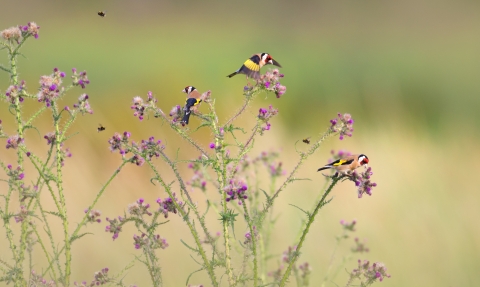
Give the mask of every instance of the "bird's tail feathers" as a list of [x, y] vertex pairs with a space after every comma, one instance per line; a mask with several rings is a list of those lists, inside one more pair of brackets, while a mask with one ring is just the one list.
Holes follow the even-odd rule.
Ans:
[[238, 74], [238, 71], [236, 71], [231, 74], [226, 77], [229, 77], [230, 78]]
[[186, 111], [183, 118], [182, 117], [182, 122], [183, 122], [188, 125], [191, 112], [190, 111]]
[[332, 168], [332, 166], [328, 165], [327, 165], [323, 167], [318, 169], [317, 171], [322, 171], [323, 170]]

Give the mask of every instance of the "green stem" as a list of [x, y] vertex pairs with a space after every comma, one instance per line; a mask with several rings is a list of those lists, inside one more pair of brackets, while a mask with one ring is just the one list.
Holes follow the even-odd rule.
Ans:
[[92, 203], [85, 214], [81, 222], [77, 227], [72, 234], [70, 241], [76, 236], [77, 236], [80, 230], [86, 223], [88, 219], [89, 213], [95, 206], [98, 201], [103, 194], [106, 189], [116, 176], [120, 173], [121, 169], [125, 166], [125, 164], [129, 162], [128, 160], [123, 160], [122, 164], [118, 167], [100, 190]]
[[[214, 271], [213, 267], [207, 257], [200, 240], [198, 233], [195, 228], [193, 224], [189, 221], [188, 215], [178, 203], [176, 200], [173, 200], [174, 205], [188, 226], [197, 246], [199, 252], [203, 260], [208, 273], [213, 285], [213, 286], [217, 287], [218, 285]], [[162, 186], [168, 194], [172, 199], [175, 198], [170, 188], [163, 180], [157, 170], [153, 164], [149, 159], [145, 159], [145, 160], [155, 174], [156, 176], [155, 180], [159, 181]]]
[[[78, 234], [80, 230], [85, 224], [87, 220], [89, 211], [93, 209], [99, 199], [108, 186], [115, 177], [121, 170], [121, 169], [125, 164], [129, 162], [128, 160], [124, 160], [120, 166], [121, 167], [117, 168], [113, 174], [100, 190], [91, 206], [89, 208], [87, 212], [81, 222], [77, 227], [72, 234], [70, 238], [70, 243], [75, 239]], [[63, 246], [53, 259], [53, 261], [57, 261], [60, 253], [64, 251], [65, 250], [65, 246]], [[42, 278], [47, 273], [52, 266], [51, 264], [50, 264], [43, 273]]]
[[[43, 180], [47, 186], [56, 206], [59, 211], [61, 208], [60, 204], [52, 188], [49, 183], [50, 179], [48, 177], [45, 173], [45, 170], [47, 163], [46, 161], [43, 165], [39, 158], [33, 154], [31, 154], [29, 158], [30, 158], [31, 162], [34, 166], [39, 174], [39, 175]], [[21, 149], [25, 152], [27, 150], [22, 147]], [[42, 169], [41, 170], [38, 164], [42, 165]], [[37, 184], [37, 186], [40, 181], [40, 179], [38, 179]]]
[[[56, 246], [51, 230], [50, 225], [47, 220], [45, 212], [41, 204], [39, 199], [37, 197], [37, 204], [40, 210], [40, 213], [45, 224], [46, 228], [45, 232], [46, 232], [49, 238], [52, 250], [56, 258], [57, 256], [58, 258], [58, 254], [55, 254], [56, 252]], [[63, 278], [63, 272], [61, 268], [59, 260], [55, 260], [56, 264], [57, 264], [57, 268], [59, 271], [61, 278]], [[52, 271], [55, 277], [53, 278], [57, 278], [54, 269], [52, 269]], [[49, 265], [53, 263], [54, 262], [49, 260]], [[36, 233], [36, 228], [35, 231]], [[40, 236], [39, 239], [40, 241]], [[47, 258], [48, 260], [48, 255]]]
[[[38, 242], [39, 242], [44, 253], [49, 264], [50, 265], [54, 263], [52, 262], [48, 252], [46, 249], [45, 245], [44, 245], [42, 240], [41, 239], [40, 235], [37, 230], [35, 225], [32, 228], [35, 233], [37, 237]], [[52, 269], [53, 279], [55, 282], [57, 279], [57, 277], [54, 269]], [[60, 269], [59, 265], [58, 268]]]
[[260, 92], [256, 85], [256, 87], [255, 86], [254, 89], [247, 91], [244, 92], [245, 99], [244, 103], [241, 108], [237, 111], [234, 116], [233, 116], [224, 124], [224, 128], [225, 128], [236, 119], [241, 115], [248, 106], [253, 99], [256, 94]]
[[327, 270], [324, 278], [322, 282], [322, 283], [321, 287], [324, 287], [329, 278], [329, 276], [332, 266], [333, 266], [334, 256], [342, 239], [345, 238], [346, 234], [346, 233], [345, 229], [343, 233], [340, 237], [337, 237], [335, 246], [334, 247]]
[[155, 274], [153, 269], [152, 264], [149, 263], [149, 255], [145, 248], [143, 248], [143, 250], [145, 257], [145, 265], [146, 265], [149, 272], [150, 278], [151, 276], [152, 283], [154, 286], [158, 286], [156, 285], [155, 284], [156, 280], [155, 279]]
[[31, 125], [31, 124], [42, 112], [46, 110], [46, 106], [44, 106], [41, 108], [33, 115], [30, 118], [25, 124], [24, 126], [28, 126]]
[[190, 202], [193, 206], [193, 202], [185, 185], [179, 173], [175, 163], [173, 163], [163, 151], [163, 149], [160, 153], [165, 161], [166, 161], [171, 168], [174, 173], [176, 177], [179, 182], [181, 188], [182, 194], [185, 194]]
[[4, 226], [6, 230], [6, 233], [9, 244], [9, 247], [12, 252], [13, 257], [17, 268], [18, 256], [16, 246], [14, 242], [13, 236], [13, 232], [10, 225], [9, 220], [10, 220], [9, 213], [9, 205], [10, 197], [13, 191], [12, 186], [9, 186], [9, 189], [5, 198], [5, 212], [2, 212], [0, 208], [0, 210], [2, 218], [4, 222]]
[[176, 177], [179, 182], [181, 191], [186, 194], [191, 204], [189, 205], [194, 212], [206, 236], [208, 241], [212, 246], [213, 249], [217, 256], [217, 257], [221, 256], [217, 250], [214, 245], [215, 241], [208, 230], [207, 226], [206, 225], [204, 217], [199, 215], [198, 209], [194, 206], [184, 182], [179, 173], [175, 163], [171, 161], [163, 151], [160, 151], [160, 153], [164, 159], [169, 165], [172, 169]]
[[158, 109], [157, 108], [155, 115], [159, 115], [162, 119], [168, 123], [172, 129], [178, 133], [181, 137], [187, 141], [199, 151], [202, 155], [208, 159], [209, 159], [208, 153], [202, 148], [186, 134], [183, 130], [178, 127], [178, 124], [174, 123], [171, 122], [163, 112], [162, 110]]
[[60, 119], [56, 102], [52, 102], [52, 109], [54, 121], [55, 133], [56, 162], [57, 173], [56, 178], [57, 190], [59, 195], [60, 203], [61, 207], [59, 211], [62, 217], [62, 222], [64, 235], [65, 251], [65, 271], [64, 278], [63, 282], [65, 286], [70, 286], [71, 264], [71, 243], [69, 235], [69, 229], [67, 216], [66, 203], [65, 197], [63, 191], [62, 166], [62, 152], [61, 148], [62, 140], [61, 142], [62, 136], [59, 125]]
[[[227, 194], [224, 190], [226, 183], [226, 164], [223, 156], [225, 151], [224, 142], [224, 138], [220, 134], [218, 123], [218, 118], [216, 114], [214, 106], [214, 102], [208, 102], [210, 109], [210, 113], [212, 120], [210, 123], [213, 131], [215, 135], [215, 155], [216, 159], [214, 163], [213, 168], [217, 175], [217, 179], [220, 188], [219, 191], [222, 196], [222, 203], [223, 213], [227, 214], [227, 203], [226, 198]], [[231, 256], [230, 254], [231, 248], [229, 240], [229, 233], [228, 226], [229, 222], [225, 220], [222, 222], [225, 248], [225, 255], [226, 269], [228, 278], [229, 286], [234, 286], [235, 282], [233, 274], [233, 270], [231, 264]]]
[[[10, 227], [8, 215], [9, 201], [14, 187], [10, 184], [8, 193], [6, 198], [4, 218], [4, 224], [9, 242], [15, 261], [15, 268], [22, 271], [24, 253], [26, 246], [25, 242], [26, 238], [26, 224], [22, 222], [20, 239], [20, 249], [17, 254], [16, 246], [13, 242], [13, 233]], [[18, 85], [18, 80], [16, 58], [16, 52], [12, 51], [11, 47], [7, 45], [8, 53], [9, 51], [10, 69], [10, 81], [12, 85]], [[15, 115], [18, 137], [23, 139], [23, 123], [21, 117], [21, 109], [19, 99], [17, 96], [14, 103]], [[26, 283], [22, 272], [17, 272], [15, 283], [15, 286], [25, 285]], [[17, 151], [17, 159], [18, 165], [23, 171], [23, 154], [19, 148]]]
[[249, 215], [249, 213], [246, 206], [245, 201], [242, 197], [241, 200], [244, 210], [245, 215], [244, 216], [250, 231], [253, 257], [253, 262], [254, 268], [253, 266], [254, 278], [253, 276], [254, 282], [254, 287], [258, 287], [258, 269], [257, 256], [257, 252], [256, 248], [257, 242], [256, 236], [253, 228], [252, 221]]
[[[157, 287], [162, 285], [162, 279], [159, 265], [158, 264], [158, 259], [156, 255], [154, 250], [149, 249], [149, 247], [145, 246], [144, 245], [143, 250], [146, 258], [147, 266], [148, 269], [151, 277], [153, 286]], [[149, 259], [151, 263], [149, 265], [148, 263]]]
[[284, 182], [270, 199], [266, 203], [264, 208], [260, 214], [260, 218], [263, 222], [263, 219], [266, 214], [273, 205], [274, 200], [278, 197], [279, 193], [291, 182], [295, 180], [295, 175], [306, 159], [315, 152], [326, 139], [336, 133], [329, 128], [320, 138], [317, 142], [315, 142], [309, 150], [305, 153], [300, 153], [300, 158], [297, 164]]
[[340, 179], [344, 177], [339, 176], [332, 179], [332, 182], [329, 187], [325, 192], [320, 200], [315, 207], [313, 212], [308, 216], [308, 220], [306, 224], [305, 228], [295, 251], [295, 256], [292, 257], [284, 274], [280, 283], [279, 287], [283, 287], [286, 283], [291, 271], [297, 260], [306, 237], [309, 231], [310, 227], [314, 221], [315, 217], [320, 209], [326, 204], [326, 198]]
[[[37, 182], [37, 186], [39, 186], [40, 180], [43, 179], [43, 183], [46, 184], [48, 189], [57, 208], [57, 210], [61, 210], [60, 204], [45, 174], [45, 171], [52, 154], [53, 144], [49, 150], [47, 159], [45, 163], [42, 163], [38, 157], [33, 154], [31, 154], [29, 158], [36, 169], [39, 175]], [[35, 211], [37, 205], [40, 209], [40, 213], [42, 217], [46, 227], [46, 232], [49, 238], [51, 245], [52, 250], [55, 255], [54, 260], [49, 262], [49, 268], [44, 272], [43, 277], [47, 273], [52, 263], [55, 261], [60, 274], [60, 278], [63, 278], [63, 273], [58, 260], [59, 253], [56, 253], [56, 245], [52, 235], [51, 229], [47, 219], [46, 214], [41, 205], [39, 198], [40, 191], [40, 187], [36, 199], [36, 203], [32, 211]], [[32, 201], [31, 200], [27, 208], [29, 211]], [[26, 153], [26, 149], [22, 147], [22, 151]], [[57, 278], [54, 270], [52, 270], [54, 274], [55, 278]], [[40, 169], [39, 164], [41, 167]]]

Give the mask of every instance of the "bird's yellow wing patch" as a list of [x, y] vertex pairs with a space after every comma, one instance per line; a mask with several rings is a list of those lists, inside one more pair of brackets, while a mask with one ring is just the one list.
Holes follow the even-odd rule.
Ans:
[[333, 163], [333, 166], [339, 166], [347, 162], [346, 160], [340, 160], [337, 162]]
[[255, 71], [259, 71], [260, 70], [260, 66], [251, 60], [249, 59], [245, 61], [244, 66], [251, 70]]

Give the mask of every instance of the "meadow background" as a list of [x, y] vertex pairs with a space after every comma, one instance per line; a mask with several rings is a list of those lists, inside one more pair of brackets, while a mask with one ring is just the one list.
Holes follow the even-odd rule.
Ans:
[[[243, 76], [226, 79], [252, 53], [267, 52], [282, 64], [287, 93], [279, 99], [260, 95], [240, 121], [252, 126], [259, 107], [273, 105], [281, 112], [272, 122], [272, 129], [257, 142], [255, 151], [280, 150], [286, 171], [291, 171], [296, 160], [295, 141], [324, 131], [338, 112], [350, 112], [356, 121], [354, 136], [341, 141], [331, 138], [298, 174], [313, 180], [294, 183], [280, 197], [275, 209], [282, 223], [274, 231], [275, 244], [271, 247], [279, 254], [295, 241], [301, 223], [301, 214], [287, 203], [309, 209], [323, 186], [324, 178], [315, 171], [329, 159], [331, 150], [343, 149], [368, 155], [378, 186], [371, 197], [357, 198], [354, 186], [347, 181], [333, 191], [334, 199], [318, 216], [299, 262], [309, 261], [313, 269], [311, 286], [318, 286], [325, 273], [337, 235], [341, 233], [340, 220], [358, 220], [356, 236], [367, 238], [370, 252], [358, 258], [385, 262], [392, 277], [379, 284], [384, 286], [473, 286], [480, 281], [480, 203], [478, 179], [480, 168], [480, 51], [480, 1], [415, 0], [395, 1], [356, 0], [352, 1], [123, 1], [29, 1], [1, 0], [0, 29], [33, 21], [41, 26], [39, 40], [28, 40], [23, 50], [27, 58], [19, 58], [20, 79], [26, 80], [29, 92], [35, 92], [40, 75], [50, 74], [54, 66], [67, 73], [73, 67], [87, 71], [91, 82], [86, 88], [94, 113], [78, 120], [72, 129], [80, 133], [67, 143], [74, 156], [66, 161], [65, 178], [68, 211], [74, 227], [98, 190], [120, 163], [119, 155], [109, 153], [107, 140], [115, 132], [131, 131], [135, 141], [153, 135], [165, 142], [172, 156], [180, 146], [180, 158], [191, 159], [199, 155], [158, 120], [151, 117], [140, 122], [130, 109], [131, 97], [152, 91], [164, 111], [184, 101], [183, 87], [193, 85], [202, 92], [211, 89], [222, 119], [228, 119], [242, 102]], [[122, 215], [128, 204], [141, 197], [150, 202], [167, 195], [148, 181], [152, 175], [148, 168], [131, 165], [125, 168], [107, 191], [97, 207], [102, 211], [102, 223], [91, 225], [85, 230], [95, 234], [74, 243], [72, 281], [91, 280], [94, 272], [108, 266], [114, 274], [130, 262], [138, 251], [133, 248], [133, 230], [126, 229], [115, 242], [104, 232], [106, 216]], [[189, 273], [198, 269], [179, 239], [192, 240], [180, 217], [172, 217], [171, 222], [160, 229], [161, 236], [167, 238], [171, 247], [159, 251], [165, 286], [183, 286]], [[27, 131], [27, 144], [36, 152], [48, 150], [43, 134], [51, 131], [51, 119], [45, 116], [36, 121], [41, 136], [34, 130]], [[143, 267], [135, 267], [128, 272], [125, 282], [148, 287], [149, 279]], [[14, 132], [6, 103], [1, 103], [0, 114], [6, 133]], [[0, 148], [0, 160], [14, 164], [15, 151]], [[209, 132], [202, 130], [193, 134], [205, 148], [211, 140]], [[0, 256], [8, 261], [10, 254], [3, 234], [0, 238]], [[189, 282], [209, 286], [206, 274], [196, 273]], [[73, 105], [81, 91], [74, 88], [64, 100], [65, 105]], [[349, 240], [336, 252], [337, 263], [353, 244]], [[0, 71], [0, 93], [9, 86], [7, 74]], [[25, 109], [27, 116], [40, 107], [40, 103], [30, 102]], [[341, 286], [346, 283], [347, 272], [341, 272], [335, 283]], [[193, 192], [194, 199], [203, 205], [204, 197], [200, 192]], [[211, 213], [211, 227], [219, 226], [218, 216]], [[180, 172], [188, 178], [194, 174], [184, 165]], [[7, 64], [6, 51], [0, 51], [0, 62]], [[244, 225], [238, 223], [237, 236], [245, 233]], [[45, 266], [45, 259], [33, 258], [39, 267]], [[97, 134], [98, 123], [106, 126], [106, 131]], [[108, 10], [105, 19], [97, 15], [98, 10]], [[198, 126], [199, 118], [192, 118], [190, 127]], [[352, 270], [356, 265], [355, 258], [346, 268]], [[27, 165], [26, 180], [32, 174]], [[6, 190], [6, 183], [0, 183], [0, 190]], [[275, 259], [270, 270], [277, 269]]]

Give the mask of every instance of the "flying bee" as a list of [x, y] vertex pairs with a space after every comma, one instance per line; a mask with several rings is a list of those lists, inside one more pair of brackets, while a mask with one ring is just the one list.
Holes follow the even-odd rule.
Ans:
[[102, 18], [106, 16], [106, 12], [108, 11], [99, 11], [97, 14], [102, 17]]
[[310, 137], [306, 138], [301, 141], [307, 144], [310, 144]]
[[100, 123], [98, 129], [97, 127], [97, 132], [100, 132], [105, 130], [106, 128], [101, 124]]

